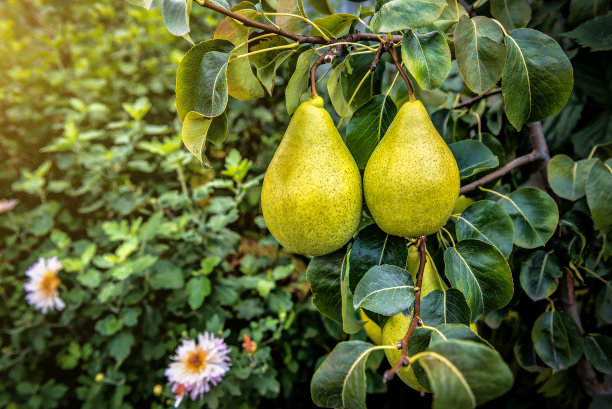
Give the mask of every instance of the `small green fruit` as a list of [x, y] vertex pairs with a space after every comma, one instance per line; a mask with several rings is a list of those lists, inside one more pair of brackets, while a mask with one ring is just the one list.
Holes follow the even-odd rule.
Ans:
[[261, 198], [264, 219], [269, 230], [282, 246], [296, 253], [316, 256], [330, 253], [340, 248], [352, 237], [361, 219], [362, 207], [362, 189], [360, 173], [354, 160], [340, 136], [329, 114], [323, 107], [323, 98], [315, 97], [301, 104], [293, 116], [282, 140], [269, 166], [264, 179]]
[[372, 154], [366, 166], [364, 177], [364, 192], [367, 205], [377, 225], [386, 233], [403, 237], [412, 237], [425, 236], [436, 232], [444, 225], [450, 215], [458, 196], [460, 185], [458, 166], [452, 153], [433, 125], [421, 101], [409, 101], [404, 104], [389, 127], [384, 137]]

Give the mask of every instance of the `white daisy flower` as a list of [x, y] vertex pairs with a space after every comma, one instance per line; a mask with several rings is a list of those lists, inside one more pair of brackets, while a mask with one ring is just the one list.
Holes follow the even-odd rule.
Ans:
[[193, 340], [183, 340], [182, 344], [176, 349], [176, 355], [171, 358], [173, 361], [165, 371], [165, 375], [172, 386], [172, 392], [176, 395], [175, 407], [177, 407], [187, 393], [193, 401], [198, 397], [202, 398], [204, 393], [210, 391], [210, 385], [215, 386], [220, 382], [230, 366], [229, 350], [223, 338], [217, 338], [208, 332], [198, 335], [197, 343]]
[[25, 273], [29, 278], [29, 281], [23, 286], [27, 293], [26, 298], [27, 302], [43, 313], [47, 313], [48, 311], [53, 309], [62, 310], [65, 306], [64, 302], [60, 299], [57, 289], [61, 282], [57, 275], [58, 272], [62, 267], [56, 256], [49, 259], [39, 258], [38, 262], [31, 266]]

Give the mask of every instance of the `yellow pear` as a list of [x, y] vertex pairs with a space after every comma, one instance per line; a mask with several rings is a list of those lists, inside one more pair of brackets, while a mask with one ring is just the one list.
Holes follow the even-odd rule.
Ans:
[[360, 173], [354, 160], [337, 130], [329, 114], [323, 107], [322, 97], [315, 97], [301, 104], [295, 112], [265, 175], [261, 196], [261, 201], [264, 219], [269, 230], [282, 246], [293, 252], [315, 256], [327, 254], [339, 249], [352, 237], [361, 219], [362, 207], [362, 189]]
[[360, 309], [361, 320], [364, 322], [364, 328], [369, 338], [373, 341], [375, 345], [382, 345], [382, 330], [380, 326], [366, 315], [362, 309]]
[[371, 156], [365, 168], [363, 183], [366, 203], [377, 225], [386, 233], [403, 237], [412, 237], [425, 236], [436, 232], [445, 224], [452, 211], [458, 196], [460, 185], [458, 166], [452, 153], [435, 128], [422, 103], [416, 100], [404, 103]]

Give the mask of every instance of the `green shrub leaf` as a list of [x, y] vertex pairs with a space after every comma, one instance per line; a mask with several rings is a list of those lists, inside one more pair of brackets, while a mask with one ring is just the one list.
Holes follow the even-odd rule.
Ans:
[[556, 258], [552, 252], [547, 252], [543, 250], [538, 250], [533, 253], [521, 264], [520, 277], [520, 282], [522, 287], [526, 293], [532, 300], [536, 301], [544, 299], [552, 295], [557, 288], [557, 279], [564, 273], [558, 264]]
[[410, 73], [415, 79], [422, 89], [429, 90], [436, 88], [441, 85], [450, 73], [451, 65], [451, 58], [449, 46], [444, 35], [436, 31], [425, 33], [420, 33], [411, 29], [406, 32], [403, 38], [401, 48], [402, 60]]
[[604, 335], [594, 335], [586, 337], [585, 342], [585, 354], [588, 361], [592, 363], [595, 368], [599, 371], [606, 374], [612, 374], [612, 338]]
[[512, 31], [518, 28], [526, 27], [531, 17], [532, 11], [528, 0], [490, 0], [490, 8], [492, 16], [502, 24], [508, 32]]
[[591, 51], [607, 51], [612, 50], [612, 13], [608, 13], [607, 15], [597, 17], [582, 24], [571, 31], [563, 34], [569, 37], [573, 38], [583, 47], [587, 47], [591, 49]]
[[307, 273], [307, 278], [311, 284], [313, 296], [313, 303], [317, 310], [327, 317], [336, 321], [342, 322], [342, 311], [341, 282], [342, 276], [341, 271], [346, 268], [346, 249], [342, 249], [328, 255], [313, 257], [308, 266]]
[[370, 311], [387, 316], [391, 316], [403, 311], [408, 310], [412, 305], [414, 301], [414, 284], [410, 273], [404, 269], [393, 265], [381, 265], [372, 267], [363, 277], [358, 284], [354, 294], [354, 308], [363, 307]]
[[445, 291], [437, 290], [432, 291], [425, 296], [421, 301], [420, 312], [420, 316], [422, 320], [426, 325], [436, 327], [441, 324], [462, 324], [469, 325], [471, 321], [471, 312], [464, 295], [461, 291], [452, 288]]
[[370, 26], [374, 32], [387, 32], [403, 30], [413, 27], [421, 27], [432, 23], [438, 19], [447, 4], [445, 0], [385, 0], [381, 1], [377, 1], [377, 10], [370, 22]]
[[586, 193], [588, 205], [595, 223], [600, 230], [605, 233], [612, 231], [612, 168], [609, 162], [604, 163], [600, 161], [596, 161], [593, 165], [588, 176], [586, 188]]
[[461, 215], [457, 217], [455, 228], [456, 234], [459, 241], [467, 239], [478, 239], [495, 246], [503, 254], [505, 258], [509, 257], [513, 249], [514, 233], [514, 228], [511, 219], [499, 204], [489, 200], [483, 200], [471, 204]]
[[484, 170], [495, 168], [499, 165], [499, 160], [490, 150], [486, 145], [476, 140], [470, 139], [466, 139], [455, 143], [449, 144], [449, 148], [456, 159], [460, 174], [460, 178], [463, 179], [470, 177]]
[[564, 312], [558, 311], [546, 311], [535, 322], [532, 331], [532, 338], [537, 355], [549, 366], [555, 371], [558, 371], [566, 369], [577, 363], [582, 355], [584, 347], [583, 339], [579, 327], [571, 316]]
[[547, 169], [549, 183], [553, 191], [559, 196], [566, 199], [574, 201], [583, 197], [586, 193], [586, 188], [587, 178], [592, 167], [597, 160], [593, 158], [589, 159], [585, 159], [575, 162], [568, 156], [560, 154], [555, 156], [549, 161]]

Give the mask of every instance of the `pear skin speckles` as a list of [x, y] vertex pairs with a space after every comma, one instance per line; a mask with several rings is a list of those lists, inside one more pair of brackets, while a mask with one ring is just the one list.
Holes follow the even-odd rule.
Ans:
[[264, 219], [268, 228], [274, 237], [286, 248], [296, 253], [316, 256], [330, 253], [340, 248], [352, 237], [361, 219], [362, 205], [362, 189], [360, 173], [355, 162], [335, 127], [331, 118], [323, 106], [322, 98], [316, 97], [301, 104], [296, 111], [269, 166], [264, 179], [261, 198]]
[[363, 183], [366, 202], [375, 221], [383, 231], [390, 234], [405, 237], [415, 237], [432, 234], [440, 229], [446, 222], [451, 213], [459, 193], [460, 184], [459, 173], [456, 161], [450, 150], [435, 128], [424, 107], [420, 101], [410, 101], [403, 105], [391, 124], [382, 140], [372, 154], [366, 166]]

